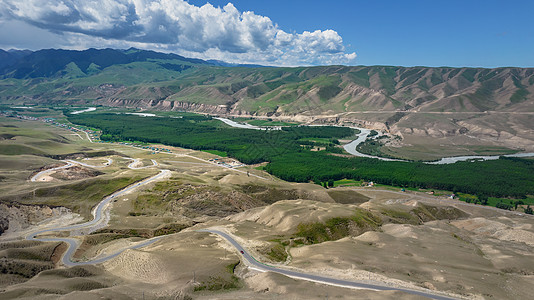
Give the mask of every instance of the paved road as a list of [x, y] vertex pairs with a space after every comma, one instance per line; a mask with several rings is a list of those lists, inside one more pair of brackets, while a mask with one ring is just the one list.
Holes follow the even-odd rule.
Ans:
[[100, 224], [105, 221], [105, 213], [109, 203], [116, 198], [132, 190], [168, 175], [171, 171], [167, 170], [160, 170], [162, 171], [158, 174], [142, 181], [129, 186], [104, 198], [92, 211], [93, 216], [93, 220], [84, 223], [68, 226], [46, 229], [31, 233], [25, 238], [29, 240], [63, 242], [67, 243], [68, 247], [62, 258], [62, 262], [67, 266], [94, 264], [100, 263], [115, 257], [127, 249], [136, 249], [152, 243], [160, 239], [161, 237], [150, 239], [130, 247], [122, 249], [111, 255], [86, 262], [76, 262], [72, 261], [72, 257], [78, 247], [78, 241], [73, 238], [64, 237], [52, 238], [37, 238], [38, 235], [51, 232], [63, 231], [84, 230], [84, 233], [87, 234], [99, 228]]
[[149, 168], [153, 167], [158, 166], [158, 163], [153, 159], [151, 159], [152, 163], [152, 165], [145, 166], [139, 167], [132, 167], [136, 164], [140, 162], [140, 159], [134, 159], [130, 158], [128, 159], [133, 160], [128, 166], [128, 168], [136, 170], [141, 169]]
[[362, 289], [366, 289], [378, 291], [400, 291], [411, 294], [439, 300], [449, 300], [454, 298], [433, 293], [431, 291], [415, 290], [386, 286], [355, 281], [342, 280], [321, 276], [294, 271], [283, 269], [258, 262], [255, 258], [248, 253], [246, 249], [237, 242], [233, 237], [226, 233], [215, 229], [203, 229], [197, 231], [202, 232], [206, 232], [216, 234], [224, 238], [234, 246], [241, 254], [246, 261], [248, 265], [252, 266], [253, 269], [264, 272], [268, 271], [285, 275], [294, 278], [331, 285], [349, 288]]
[[59, 167], [58, 167], [45, 170], [38, 173], [33, 176], [30, 180], [32, 182], [37, 182], [40, 177], [46, 174], [51, 173], [60, 169], [68, 168], [74, 165], [72, 162], [66, 161], [62, 161], [66, 163], [67, 164]]
[[106, 158], [107, 162], [101, 165], [91, 165], [86, 163], [73, 160], [66, 160], [64, 161], [69, 162], [75, 164], [81, 165], [86, 167], [95, 168], [102, 168], [110, 166], [113, 162], [113, 160], [109, 158]]
[[62, 169], [68, 168], [73, 166], [76, 164], [92, 168], [101, 168], [106, 167], [112, 164], [114, 160], [107, 158], [106, 157], [107, 162], [100, 166], [92, 165], [72, 160], [61, 160], [67, 164], [62, 166], [45, 170], [38, 173], [31, 177], [30, 181], [33, 182], [38, 182], [38, 179], [44, 175]]

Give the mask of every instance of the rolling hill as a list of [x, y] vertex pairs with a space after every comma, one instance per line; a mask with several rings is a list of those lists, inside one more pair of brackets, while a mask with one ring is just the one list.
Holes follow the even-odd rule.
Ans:
[[[477, 68], [366, 66], [333, 66], [282, 68], [251, 66], [235, 66], [221, 62], [185, 58], [181, 56], [134, 49], [122, 50], [106, 49], [100, 50], [91, 49], [83, 51], [57, 50], [44, 50], [33, 52], [1, 52], [6, 62], [0, 69], [0, 104], [60, 104], [120, 106], [159, 110], [183, 110], [225, 115], [289, 119], [306, 122], [348, 124], [353, 124], [385, 130], [402, 137], [405, 145], [442, 143], [463, 144], [475, 146], [479, 144], [500, 146], [521, 150], [534, 150], [534, 69], [508, 67], [492, 69]], [[436, 142], [425, 138], [442, 139]]]

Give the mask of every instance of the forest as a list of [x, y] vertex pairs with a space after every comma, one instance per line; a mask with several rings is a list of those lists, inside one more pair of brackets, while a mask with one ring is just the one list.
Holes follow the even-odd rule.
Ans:
[[304, 143], [298, 140], [305, 138], [331, 138], [336, 139], [355, 135], [354, 130], [347, 127], [321, 126], [313, 127], [289, 127], [282, 130], [269, 130], [269, 131], [232, 128], [208, 116], [195, 115], [176, 118], [143, 117], [128, 115], [121, 115], [109, 113], [89, 114], [69, 115], [69, 119], [72, 123], [102, 129], [101, 139], [108, 141], [136, 141], [152, 143], [159, 143], [198, 150], [216, 150], [226, 152], [230, 156], [246, 164], [252, 164], [272, 161], [275, 157], [291, 153], [300, 153], [307, 150], [300, 146]]
[[302, 147], [302, 140], [313, 138], [327, 138], [333, 140], [352, 136], [356, 133], [351, 128], [327, 126], [307, 127], [290, 127], [279, 130], [266, 131], [232, 128], [212, 119], [208, 116], [185, 116], [179, 119], [150, 117], [142, 118], [138, 116], [94, 113], [88, 114], [70, 115], [69, 120], [73, 123], [102, 129], [102, 139], [112, 141], [137, 141], [158, 143], [200, 150], [216, 150], [226, 152], [229, 156], [247, 164], [267, 162], [266, 171], [284, 180], [296, 182], [323, 182], [331, 180], [349, 179], [373, 181], [377, 183], [396, 186], [446, 190], [484, 196], [523, 198], [534, 193], [534, 160], [514, 158], [504, 158], [490, 161], [464, 162], [442, 165], [433, 165], [416, 162], [392, 162], [366, 158], [337, 156], [331, 155], [340, 149], [331, 146], [322, 151], [308, 151], [309, 147]]

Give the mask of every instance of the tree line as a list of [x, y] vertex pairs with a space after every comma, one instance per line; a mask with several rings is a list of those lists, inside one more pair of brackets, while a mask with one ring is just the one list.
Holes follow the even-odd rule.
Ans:
[[104, 114], [80, 114], [67, 117], [72, 123], [99, 128], [103, 131], [102, 139], [113, 141], [138, 141], [163, 144], [200, 150], [217, 150], [226, 152], [229, 156], [247, 164], [267, 162], [266, 171], [284, 180], [296, 182], [326, 182], [343, 179], [366, 180], [393, 186], [446, 190], [486, 196], [519, 198], [534, 194], [534, 161], [520, 158], [503, 158], [496, 160], [477, 162], [460, 162], [444, 165], [432, 165], [415, 162], [393, 162], [367, 158], [334, 156], [335, 147], [327, 147], [326, 151], [311, 151], [301, 146], [301, 139], [310, 138], [325, 138], [336, 139], [355, 135], [351, 128], [327, 126], [307, 127], [289, 127], [282, 130], [264, 131], [224, 127], [220, 122], [204, 116], [185, 116], [180, 119], [148, 117], [144, 118], [130, 115]]

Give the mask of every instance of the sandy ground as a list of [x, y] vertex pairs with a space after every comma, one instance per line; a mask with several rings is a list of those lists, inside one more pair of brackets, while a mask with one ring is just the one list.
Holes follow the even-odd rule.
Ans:
[[18, 240], [22, 239], [27, 235], [32, 232], [40, 230], [62, 226], [66, 226], [71, 224], [75, 224], [83, 221], [83, 218], [78, 214], [74, 213], [69, 210], [65, 208], [61, 207], [62, 208], [56, 208], [51, 210], [49, 214], [50, 216], [45, 219], [32, 224], [28, 224], [25, 222], [16, 222], [16, 220], [12, 220], [8, 229], [0, 237], [0, 241]]

